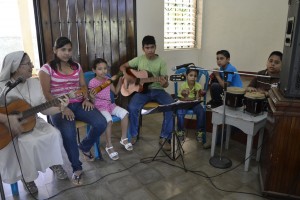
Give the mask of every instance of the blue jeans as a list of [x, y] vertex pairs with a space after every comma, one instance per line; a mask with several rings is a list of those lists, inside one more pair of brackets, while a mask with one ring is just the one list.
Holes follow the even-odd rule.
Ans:
[[[161, 105], [164, 105], [169, 104], [174, 102], [174, 101], [170, 94], [169, 94], [163, 90], [159, 89], [150, 89], [145, 92], [141, 93], [135, 93], [131, 99], [129, 105], [128, 104], [129, 118], [129, 123], [130, 121], [129, 129], [129, 133], [132, 137], [136, 137], [138, 133], [139, 122], [139, 118], [140, 112], [144, 105], [148, 102], [153, 101], [157, 102]], [[162, 125], [161, 133], [160, 135], [161, 137], [171, 139], [172, 135], [173, 125], [173, 112], [171, 111], [167, 111], [169, 112], [164, 112], [164, 117]]]
[[75, 116], [75, 120], [73, 121], [70, 121], [65, 118], [63, 119], [61, 113], [56, 114], [51, 116], [51, 120], [55, 127], [57, 127], [60, 131], [62, 136], [63, 142], [64, 147], [68, 156], [69, 160], [72, 164], [73, 172], [75, 171], [82, 170], [82, 164], [79, 159], [79, 151], [76, 138], [76, 133], [77, 135], [75, 121], [78, 120], [85, 122], [91, 126], [90, 130], [87, 136], [81, 141], [80, 145], [80, 149], [85, 152], [89, 152], [91, 148], [95, 142], [106, 129], [107, 124], [106, 120], [98, 110], [94, 109], [90, 111], [85, 111], [82, 107], [82, 103], [69, 103], [68, 108], [72, 110]]
[[[205, 123], [204, 117], [205, 113], [203, 108], [201, 104], [198, 104], [192, 108], [193, 112], [196, 116], [196, 130], [199, 131], [204, 131]], [[184, 130], [184, 118], [187, 112], [187, 109], [181, 109], [177, 110], [177, 130], [180, 131]]]

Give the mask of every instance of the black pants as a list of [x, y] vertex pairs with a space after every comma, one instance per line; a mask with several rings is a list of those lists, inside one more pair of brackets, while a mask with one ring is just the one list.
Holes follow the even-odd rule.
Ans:
[[210, 87], [210, 93], [211, 95], [212, 103], [218, 105], [222, 105], [223, 103], [221, 94], [222, 95], [223, 93], [223, 87], [217, 82], [213, 82]]

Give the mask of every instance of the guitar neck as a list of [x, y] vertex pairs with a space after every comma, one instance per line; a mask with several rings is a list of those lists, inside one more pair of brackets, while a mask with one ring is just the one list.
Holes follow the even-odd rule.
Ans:
[[140, 78], [140, 82], [143, 84], [144, 83], [156, 82], [160, 82], [161, 78], [165, 78], [167, 76], [161, 76], [157, 77], [153, 77], [145, 78]]
[[42, 111], [48, 108], [58, 105], [60, 102], [58, 98], [56, 98], [52, 100], [37, 106], [31, 108], [23, 112], [22, 113], [22, 118], [19, 120], [22, 120], [30, 116], [37, 114], [37, 113]]

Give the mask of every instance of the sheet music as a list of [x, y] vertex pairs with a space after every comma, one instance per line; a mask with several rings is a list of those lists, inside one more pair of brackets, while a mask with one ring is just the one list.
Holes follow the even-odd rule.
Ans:
[[141, 110], [141, 114], [144, 115], [154, 112], [154, 110], [160, 110], [158, 109], [164, 107], [168, 106], [177, 105], [183, 104], [187, 104], [199, 102], [203, 102], [199, 100], [187, 101], [183, 101], [179, 100], [170, 104], [164, 105], [160, 105], [154, 108], [150, 109], [143, 109]]

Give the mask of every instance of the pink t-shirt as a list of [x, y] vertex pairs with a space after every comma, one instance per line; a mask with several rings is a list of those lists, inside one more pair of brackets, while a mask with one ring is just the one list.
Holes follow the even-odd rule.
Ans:
[[[81, 68], [80, 64], [78, 64], [78, 69], [76, 69], [76, 66], [73, 66], [73, 73], [68, 75], [62, 74], [58, 71], [53, 70], [50, 66], [49, 64], [45, 64], [39, 69], [45, 72], [49, 75], [50, 75], [51, 80], [50, 81], [50, 87], [51, 93], [54, 97], [58, 97], [71, 92], [71, 91], [75, 91], [80, 89], [80, 82], [79, 80]], [[82, 96], [78, 96], [74, 98], [70, 98], [70, 103], [80, 102], [84, 101]]]
[[[116, 106], [117, 105], [111, 102], [110, 91], [110, 84], [109, 86], [105, 88], [98, 93], [96, 94], [95, 99], [94, 106], [100, 111], [107, 111], [111, 114], [113, 110]], [[102, 80], [98, 80], [97, 78], [94, 78], [90, 80], [88, 88], [91, 89], [103, 84], [103, 83], [109, 79], [107, 76], [106, 78]]]

